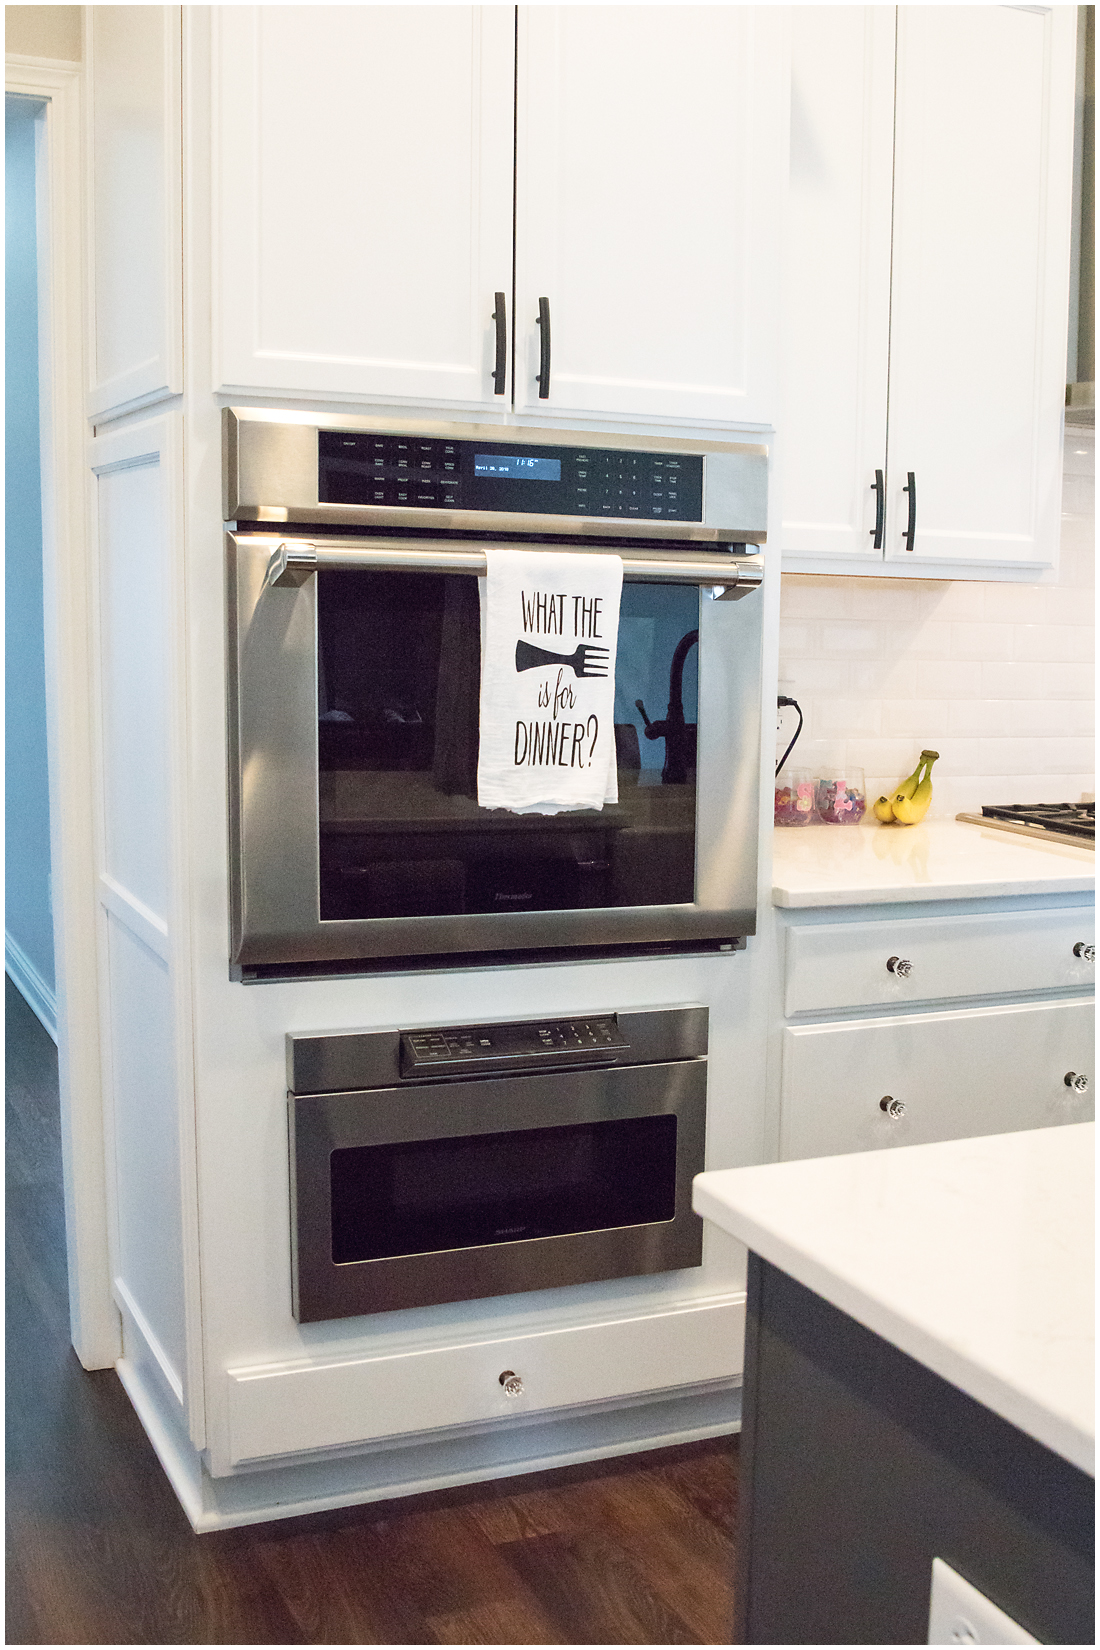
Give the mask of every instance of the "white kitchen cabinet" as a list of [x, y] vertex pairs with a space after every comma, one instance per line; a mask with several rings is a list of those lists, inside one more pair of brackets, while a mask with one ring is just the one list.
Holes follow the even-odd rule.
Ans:
[[[786, 1159], [853, 1152], [1091, 1120], [1093, 1113], [1093, 1003], [1082, 999], [790, 1027], [784, 1031], [780, 1157]], [[1089, 1087], [1081, 1093], [1065, 1081], [1068, 1074], [1087, 1077]]]
[[955, 902], [928, 912], [902, 903], [863, 914], [856, 906], [784, 913], [781, 919], [775, 1052], [778, 1128], [774, 1143], [781, 1159], [828, 1155], [1089, 1120], [1094, 1106], [1094, 919], [1091, 903], [1042, 906], [1002, 900], [994, 906]]
[[893, 1009], [954, 997], [983, 997], [1094, 988], [1094, 913], [1074, 908], [940, 917], [902, 916], [886, 921], [831, 923], [787, 929], [786, 1015], [873, 1007]]
[[513, 13], [506, 6], [288, 6], [214, 7], [217, 132], [214, 151], [217, 237], [215, 384], [226, 390], [491, 404], [495, 292], [512, 287]]
[[[740, 6], [583, 6], [519, 7], [517, 109], [516, 410], [660, 420], [771, 422], [775, 413], [779, 202], [782, 193], [785, 36], [783, 8]], [[539, 298], [549, 302], [552, 342], [549, 396], [539, 399]]]
[[[767, 423], [774, 418], [777, 386], [778, 266], [786, 100], [785, 20], [767, 7], [519, 7], [284, 7], [215, 7], [216, 387], [228, 391], [448, 404], [506, 415], [513, 407], [523, 413], [713, 423]], [[507, 298], [508, 357], [501, 392], [494, 382], [496, 292]], [[551, 364], [540, 395], [540, 298], [548, 314]]]
[[[796, 7], [793, 14], [791, 167], [785, 299], [783, 546], [786, 569], [987, 578], [1051, 566], [1057, 553], [1071, 197], [1075, 16], [1069, 8], [907, 6], [899, 8]], [[876, 471], [882, 474], [881, 530], [876, 536]]]

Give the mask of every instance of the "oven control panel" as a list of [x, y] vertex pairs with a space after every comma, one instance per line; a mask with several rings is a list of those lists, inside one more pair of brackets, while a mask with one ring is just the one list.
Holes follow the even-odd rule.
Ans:
[[604, 1065], [614, 1063], [630, 1046], [619, 1030], [616, 1014], [566, 1019], [401, 1032], [400, 1039], [400, 1070], [403, 1078], [481, 1075], [575, 1065]]
[[318, 433], [318, 501], [323, 504], [419, 508], [697, 522], [703, 519], [703, 459], [701, 455], [558, 445], [432, 438], [321, 429]]

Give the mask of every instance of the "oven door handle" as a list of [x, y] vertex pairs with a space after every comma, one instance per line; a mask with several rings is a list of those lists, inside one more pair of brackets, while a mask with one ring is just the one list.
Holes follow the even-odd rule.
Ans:
[[[486, 572], [486, 547], [467, 542], [460, 545], [378, 538], [352, 546], [290, 539], [280, 542], [270, 557], [263, 588], [300, 587], [315, 572], [322, 569], [460, 573], [482, 577]], [[624, 579], [708, 587], [716, 599], [737, 599], [762, 586], [764, 571], [762, 555], [738, 556], [728, 552], [648, 552], [635, 550], [622, 556]], [[490, 548], [524, 549], [538, 555], [539, 549], [528, 545], [510, 544]], [[594, 555], [607, 553], [596, 549]]]

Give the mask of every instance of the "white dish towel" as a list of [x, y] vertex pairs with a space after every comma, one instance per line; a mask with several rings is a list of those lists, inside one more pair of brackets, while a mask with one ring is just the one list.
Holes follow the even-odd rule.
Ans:
[[616, 648], [622, 579], [622, 559], [612, 554], [487, 549], [487, 576], [480, 580], [482, 644], [478, 802], [482, 807], [541, 814], [601, 806], [618, 800], [613, 716]]

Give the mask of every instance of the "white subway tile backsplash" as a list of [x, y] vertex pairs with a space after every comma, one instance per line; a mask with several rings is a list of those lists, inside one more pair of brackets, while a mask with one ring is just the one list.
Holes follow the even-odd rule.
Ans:
[[874, 736], [879, 733], [882, 707], [877, 701], [866, 699], [838, 699], [819, 701], [814, 705], [813, 730], [815, 737], [851, 739], [860, 735]]
[[1089, 769], [1093, 762], [1094, 750], [1092, 739], [1082, 737], [1054, 737], [1042, 740], [1042, 752], [1041, 771], [1049, 774], [1057, 772], [1077, 772]]
[[1026, 732], [1037, 731], [1032, 729], [1017, 729], [1013, 724], [1012, 711], [1014, 707], [1010, 701], [987, 699], [978, 694], [973, 697], [952, 700], [949, 735], [952, 740], [972, 737], [989, 738], [1007, 735], [1015, 731]]
[[973, 660], [950, 659], [946, 660], [916, 660], [913, 675], [913, 688], [922, 698], [942, 698], [954, 700], [968, 700], [981, 695], [981, 663]]
[[1069, 662], [1073, 663], [1090, 662], [1093, 656], [1093, 627], [1059, 624], [1022, 624], [1014, 626], [1014, 657], [1023, 660], [1039, 660], [1052, 663]]
[[922, 618], [946, 621], [981, 621], [989, 616], [986, 611], [986, 598], [989, 587], [982, 583], [957, 581], [918, 581]]
[[1013, 648], [1014, 632], [1013, 625], [984, 622], [980, 623], [957, 623], [952, 626], [952, 656], [959, 659], [980, 660], [1007, 660], [1014, 656]]
[[865, 619], [883, 620], [915, 627], [922, 615], [921, 592], [916, 582], [869, 578], [860, 581], [861, 587], [858, 594], [858, 617]]
[[827, 655], [836, 656], [879, 654], [883, 651], [883, 633], [879, 627], [863, 624], [827, 624], [822, 627], [822, 648]]
[[1054, 588], [1034, 585], [1035, 584], [991, 584], [982, 586], [985, 592], [985, 621], [1008, 624], [1043, 622], [1047, 616], [1047, 601]]
[[936, 619], [924, 619], [906, 646], [904, 639], [896, 636], [891, 639], [895, 645], [895, 658], [903, 651], [905, 657], [938, 659], [950, 657], [953, 625], [948, 621]]
[[820, 619], [845, 617], [850, 610], [852, 594], [848, 587], [852, 581], [830, 577], [790, 574], [783, 577], [782, 606], [783, 618], [801, 618]]
[[914, 698], [910, 700], [888, 700], [883, 703], [881, 725], [883, 734], [895, 736], [909, 736], [927, 743], [931, 740], [944, 738], [949, 734], [950, 712], [950, 701]]
[[867, 738], [858, 741], [859, 765], [864, 767], [869, 786], [872, 772], [877, 775], [882, 782], [875, 794], [892, 788], [915, 769], [922, 747], [920, 742], [910, 739]]
[[985, 695], [1003, 699], [1026, 698], [1037, 700], [1050, 696], [1066, 697], [1070, 695], [1063, 689], [1056, 694], [1047, 682], [1048, 667], [1032, 664], [1002, 661], [986, 661], [982, 668], [982, 690]]
[[[1094, 678], [1092, 664], [1094, 570], [1092, 436], [1074, 432], [1068, 437], [1060, 561], [1056, 579], [1038, 584], [785, 575], [782, 582], [780, 671], [804, 709], [807, 727], [791, 761], [812, 769], [840, 763], [864, 768], [870, 794], [888, 793], [912, 770], [923, 745], [939, 749], [932, 814], [943, 818], [996, 801], [1075, 801], [1092, 794]], [[1070, 457], [1068, 447], [1088, 447], [1087, 457]]]
[[1093, 666], [1087, 663], [1052, 663], [1038, 668], [1042, 676], [1045, 696], [1052, 698], [1079, 698], [1093, 701], [1095, 694], [1095, 676]]
[[813, 640], [817, 628], [807, 624], [788, 624], [784, 622], [780, 625], [779, 638], [780, 656], [786, 660], [797, 659], [814, 651]]
[[785, 668], [794, 688], [792, 696], [799, 699], [822, 696], [842, 696], [852, 691], [862, 691], [851, 682], [852, 671], [863, 667], [852, 667], [845, 661], [811, 658], [785, 655]]
[[851, 690], [855, 694], [883, 699], [897, 699], [906, 697], [913, 689], [913, 661], [906, 655], [902, 654], [883, 660], [865, 661], [854, 661], [850, 667]]
[[1057, 737], [1076, 736], [1092, 738], [1095, 726], [1095, 702], [1088, 699], [1039, 701], [1023, 700], [1003, 702], [1003, 707], [1008, 713], [1012, 731], [1024, 735]]
[[1033, 623], [1042, 619], [1049, 625], [1093, 628], [1095, 618], [1093, 604], [1088, 598], [1088, 593], [1078, 588], [1057, 586], [1048, 588], [1043, 592], [1044, 600], [1042, 613], [1027, 616]]

